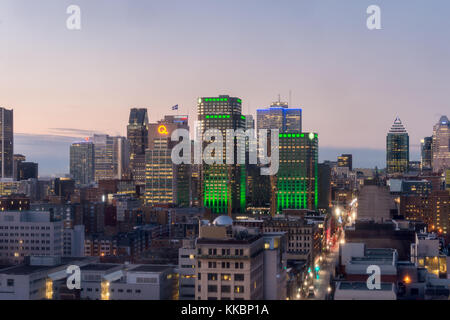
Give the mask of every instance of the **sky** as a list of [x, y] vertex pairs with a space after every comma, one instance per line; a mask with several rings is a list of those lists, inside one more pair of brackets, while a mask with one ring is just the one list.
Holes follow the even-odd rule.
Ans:
[[[14, 110], [15, 152], [25, 154], [29, 160], [39, 162], [41, 175], [68, 172], [70, 142], [94, 133], [125, 135], [129, 112], [131, 107], [148, 107], [150, 121], [156, 121], [173, 112], [170, 107], [178, 103], [180, 114], [189, 114], [191, 121], [196, 117], [196, 102], [198, 97], [226, 94], [243, 99], [243, 113], [254, 114], [258, 108], [267, 107], [280, 96], [286, 101], [292, 91], [292, 106], [303, 108], [303, 130], [319, 133], [319, 158], [334, 160], [339, 153], [354, 153], [354, 167], [384, 167], [386, 134], [397, 115], [401, 118], [410, 135], [411, 158], [418, 161], [420, 140], [432, 134], [432, 128], [442, 114], [449, 115], [450, 85], [448, 78], [450, 67], [449, 18], [450, 2], [446, 0], [369, 0], [309, 0], [190, 0], [131, 1], [115, 0], [0, 0], [0, 106]], [[373, 3], [381, 7], [381, 30], [368, 30], [366, 8]], [[73, 3], [81, 8], [81, 30], [67, 30], [67, 7]]]

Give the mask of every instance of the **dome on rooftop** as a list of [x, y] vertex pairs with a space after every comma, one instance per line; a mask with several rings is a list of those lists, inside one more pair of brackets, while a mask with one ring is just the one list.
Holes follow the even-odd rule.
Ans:
[[227, 226], [232, 225], [233, 221], [229, 216], [223, 215], [218, 217], [213, 221], [213, 225], [218, 226]]

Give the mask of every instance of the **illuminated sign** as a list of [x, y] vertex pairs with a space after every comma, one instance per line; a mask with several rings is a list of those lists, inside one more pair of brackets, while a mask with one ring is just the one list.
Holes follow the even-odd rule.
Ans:
[[164, 135], [168, 135], [168, 133], [167, 129], [165, 125], [160, 125], [157, 130], [158, 130], [158, 133]]

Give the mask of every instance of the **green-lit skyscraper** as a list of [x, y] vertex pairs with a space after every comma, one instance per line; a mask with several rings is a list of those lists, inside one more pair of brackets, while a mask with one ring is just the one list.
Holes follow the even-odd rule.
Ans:
[[282, 213], [282, 209], [309, 209], [313, 210], [317, 208], [318, 200], [318, 135], [315, 133], [279, 133], [279, 170], [277, 174], [276, 203], [277, 213]]
[[[240, 165], [236, 159], [237, 155], [236, 149], [236, 139], [233, 141], [226, 141], [226, 130], [231, 129], [235, 130], [240, 129], [245, 129], [245, 116], [242, 115], [241, 108], [242, 101], [238, 98], [225, 95], [217, 97], [207, 97], [199, 98], [198, 103], [198, 116], [200, 135], [203, 137], [204, 132], [209, 129], [219, 129], [222, 133], [224, 143], [223, 150], [223, 162], [225, 163], [226, 155], [226, 145], [232, 145], [234, 149], [235, 164], [219, 164], [208, 165], [203, 162], [201, 173], [201, 192], [203, 205], [211, 210], [214, 214], [229, 214], [233, 213], [244, 212], [246, 205], [246, 176], [245, 165]], [[209, 144], [208, 140], [203, 144]]]
[[400, 173], [404, 173], [408, 171], [409, 159], [409, 136], [407, 132], [400, 119], [397, 117], [394, 122], [390, 130], [387, 135], [387, 140], [386, 147], [387, 145], [386, 159], [387, 173], [390, 174]]

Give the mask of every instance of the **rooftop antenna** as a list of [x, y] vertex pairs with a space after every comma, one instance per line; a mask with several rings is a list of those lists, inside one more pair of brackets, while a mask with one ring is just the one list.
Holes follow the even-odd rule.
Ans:
[[289, 90], [289, 104], [288, 106], [289, 108], [292, 104], [292, 92], [293, 91]]

